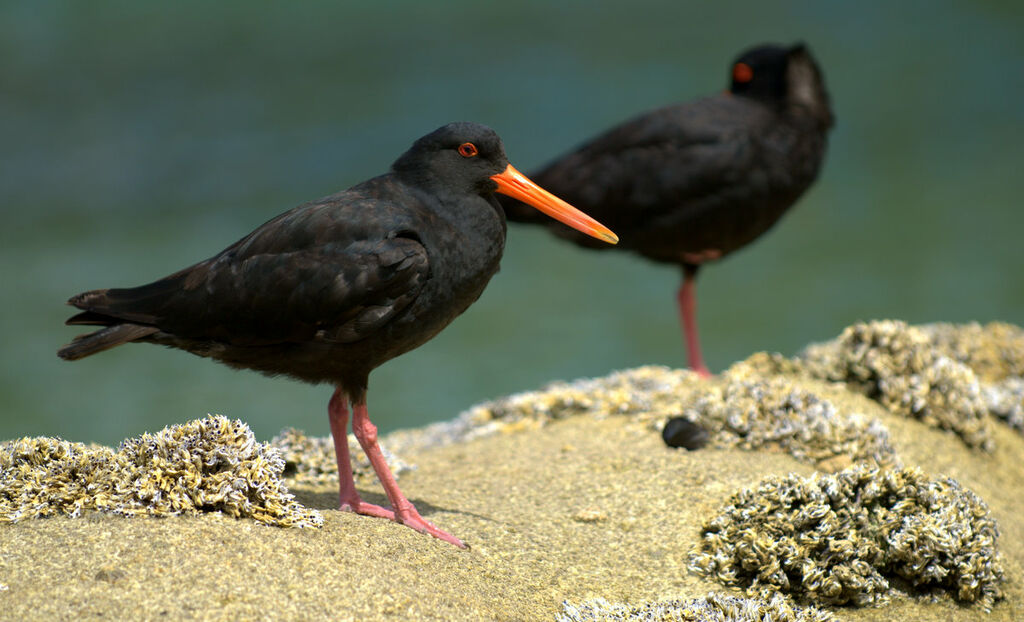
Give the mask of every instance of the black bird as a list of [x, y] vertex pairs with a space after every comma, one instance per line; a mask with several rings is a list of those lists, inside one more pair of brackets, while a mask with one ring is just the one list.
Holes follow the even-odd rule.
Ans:
[[[654, 261], [681, 265], [684, 279], [677, 296], [690, 366], [703, 376], [710, 376], [702, 357], [696, 325], [694, 281], [700, 266], [741, 248], [768, 230], [816, 179], [826, 150], [826, 135], [834, 120], [822, 75], [809, 50], [802, 44], [789, 47], [762, 45], [743, 52], [731, 66], [731, 85], [727, 92], [650, 111], [613, 128], [546, 166], [532, 176], [537, 182], [607, 224], [623, 237], [619, 249], [632, 251]], [[510, 221], [541, 223], [513, 200], [501, 200]], [[553, 229], [556, 234], [587, 248], [599, 247], [571, 230]]]
[[[392, 166], [390, 172], [343, 191], [300, 206], [274, 218], [212, 258], [139, 288], [91, 290], [71, 298], [68, 303], [82, 310], [66, 323], [105, 327], [78, 337], [57, 353], [62, 359], [75, 360], [127, 342], [149, 342], [182, 349], [229, 365], [336, 387], [328, 408], [339, 471], [341, 509], [391, 519], [461, 547], [465, 544], [428, 522], [402, 494], [377, 444], [376, 428], [369, 420], [366, 403], [368, 376], [375, 367], [430, 340], [478, 298], [498, 268], [506, 236], [505, 216], [493, 193], [499, 192], [523, 201], [580, 230], [613, 244], [618, 240], [611, 231], [534, 184], [509, 164], [501, 140], [492, 129], [473, 123], [451, 123], [417, 140]], [[349, 402], [353, 410], [353, 432], [367, 454], [392, 506], [391, 510], [362, 501], [353, 482], [346, 432]]]

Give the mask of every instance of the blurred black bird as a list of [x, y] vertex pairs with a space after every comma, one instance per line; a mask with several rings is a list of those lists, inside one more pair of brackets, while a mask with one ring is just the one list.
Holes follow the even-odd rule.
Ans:
[[[623, 236], [619, 249], [632, 251], [654, 261], [682, 266], [683, 282], [676, 295], [691, 368], [705, 377], [710, 375], [702, 357], [695, 317], [695, 278], [699, 268], [746, 245], [768, 230], [816, 179], [824, 157], [827, 134], [834, 122], [823, 76], [806, 45], [760, 45], [741, 54], [732, 65], [729, 91], [685, 103], [672, 105], [643, 114], [609, 130], [533, 174], [535, 181], [602, 221]], [[510, 222], [544, 223], [512, 199], [501, 199]], [[565, 228], [552, 228], [557, 235], [590, 249], [601, 246]]]
[[[473, 303], [498, 269], [506, 234], [505, 218], [494, 192], [517, 198], [586, 233], [613, 244], [618, 240], [610, 230], [532, 183], [508, 163], [501, 140], [491, 128], [471, 123], [451, 123], [421, 138], [392, 165], [390, 172], [338, 193], [295, 208], [271, 220], [215, 256], [155, 282], [136, 288], [94, 290], [72, 297], [68, 303], [83, 310], [66, 323], [105, 327], [77, 337], [57, 354], [72, 361], [127, 342], [148, 342], [178, 348], [240, 368], [336, 386], [328, 408], [339, 471], [341, 509], [391, 519], [461, 547], [464, 543], [426, 521], [400, 491], [377, 444], [376, 428], [368, 418], [366, 403], [368, 376], [375, 367], [428, 341]], [[362, 501], [353, 482], [346, 432], [350, 402], [353, 410], [353, 432], [369, 458], [392, 506], [391, 510]]]

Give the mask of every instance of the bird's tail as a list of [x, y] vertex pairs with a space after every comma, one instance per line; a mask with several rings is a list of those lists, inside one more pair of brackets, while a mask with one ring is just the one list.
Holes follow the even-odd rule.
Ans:
[[72, 342], [62, 347], [57, 353], [60, 358], [66, 360], [77, 360], [106, 350], [124, 343], [140, 339], [159, 331], [157, 327], [125, 323], [106, 327], [91, 333], [80, 335], [74, 338]]
[[139, 312], [137, 302], [140, 293], [147, 295], [156, 283], [141, 288], [127, 289], [104, 289], [88, 291], [72, 297], [67, 303], [83, 310], [65, 321], [69, 325], [87, 325], [103, 327], [93, 332], [77, 336], [68, 344], [62, 347], [57, 353], [59, 357], [65, 360], [77, 360], [131, 341], [142, 339], [159, 331], [154, 318], [151, 314]]

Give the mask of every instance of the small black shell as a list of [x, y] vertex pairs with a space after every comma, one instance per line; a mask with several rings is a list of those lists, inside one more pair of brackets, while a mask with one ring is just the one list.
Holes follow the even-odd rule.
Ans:
[[691, 451], [699, 449], [706, 445], [710, 438], [708, 431], [698, 423], [684, 417], [674, 417], [666, 422], [662, 432], [663, 439], [669, 447], [677, 448], [681, 447]]

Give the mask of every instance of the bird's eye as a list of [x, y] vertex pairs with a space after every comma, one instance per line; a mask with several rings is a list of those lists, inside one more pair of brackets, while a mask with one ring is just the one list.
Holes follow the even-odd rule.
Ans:
[[475, 157], [478, 153], [478, 149], [474, 144], [470, 142], [462, 143], [458, 148], [458, 152], [461, 156], [466, 157]]
[[743, 83], [750, 82], [753, 77], [753, 71], [749, 65], [742, 63], [736, 63], [733, 68], [733, 78], [736, 82]]

